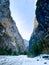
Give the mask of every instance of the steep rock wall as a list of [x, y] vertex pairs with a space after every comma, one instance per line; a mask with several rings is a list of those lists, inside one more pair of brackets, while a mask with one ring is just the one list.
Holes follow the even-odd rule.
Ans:
[[[25, 47], [24, 42], [19, 32], [15, 22], [14, 21], [11, 16], [10, 7], [9, 9], [10, 3], [10, 1], [8, 0], [0, 0], [0, 22], [2, 30], [0, 30], [1, 31], [0, 34], [2, 33], [2, 35], [0, 35], [0, 39], [1, 45], [5, 46], [6, 44], [7, 47], [12, 49], [12, 51], [20, 52], [24, 52], [25, 51]], [[1, 40], [2, 40], [2, 41], [1, 42]]]

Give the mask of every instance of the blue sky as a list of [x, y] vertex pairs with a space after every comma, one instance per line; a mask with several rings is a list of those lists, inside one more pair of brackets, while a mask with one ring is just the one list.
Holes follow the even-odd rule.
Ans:
[[21, 35], [24, 39], [29, 40], [31, 35], [33, 31], [34, 24], [32, 23], [34, 23], [35, 11], [35, 5], [36, 1], [34, 0], [10, 0], [10, 3], [11, 15], [15, 21], [19, 31]]

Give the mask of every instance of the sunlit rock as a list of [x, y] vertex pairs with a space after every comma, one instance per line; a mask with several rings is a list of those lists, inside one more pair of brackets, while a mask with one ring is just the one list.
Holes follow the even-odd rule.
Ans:
[[[1, 29], [0, 29], [0, 34], [2, 37], [0, 38], [0, 43], [3, 44], [3, 46], [6, 46], [8, 48], [12, 49], [13, 52], [17, 51], [16, 52], [24, 52], [25, 50], [24, 40], [22, 38], [18, 30], [18, 28], [17, 28], [16, 24], [12, 18], [11, 15], [10, 9], [9, 6], [10, 6], [10, 3], [9, 0], [0, 0], [0, 22], [2, 24], [2, 26], [0, 25], [0, 27]], [[2, 26], [4, 26], [2, 27]], [[3, 27], [5, 27], [3, 28]], [[4, 29], [5, 28], [5, 30]], [[4, 33], [5, 33], [5, 34]], [[4, 34], [4, 35], [3, 34]]]

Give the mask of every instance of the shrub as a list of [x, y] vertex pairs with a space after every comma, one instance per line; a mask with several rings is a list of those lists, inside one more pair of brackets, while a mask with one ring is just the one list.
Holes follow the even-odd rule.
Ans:
[[32, 47], [32, 55], [34, 56], [38, 55], [38, 47], [36, 43], [34, 43]]

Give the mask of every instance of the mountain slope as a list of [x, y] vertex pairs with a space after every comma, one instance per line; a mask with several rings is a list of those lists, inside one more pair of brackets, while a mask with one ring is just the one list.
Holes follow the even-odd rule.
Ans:
[[24, 41], [25, 49], [28, 50], [29, 46], [29, 41], [28, 41], [24, 39]]
[[13, 52], [24, 52], [25, 51], [25, 47], [23, 38], [21, 36], [15, 23], [11, 16], [10, 7], [9, 9], [10, 3], [10, 1], [8, 0], [0, 0], [0, 23], [2, 26], [0, 28], [3, 28], [0, 30], [1, 32], [0, 33], [4, 30], [6, 31], [2, 32], [5, 34], [3, 35], [2, 33], [2, 37], [0, 34], [0, 45], [1, 43], [3, 47], [6, 47], [12, 49]]

